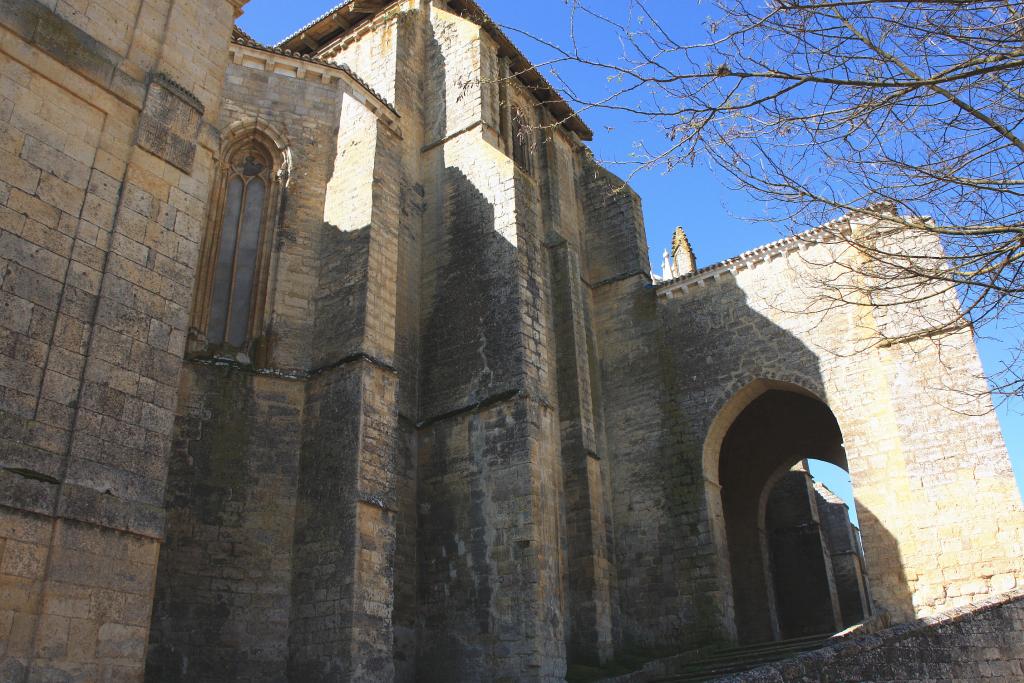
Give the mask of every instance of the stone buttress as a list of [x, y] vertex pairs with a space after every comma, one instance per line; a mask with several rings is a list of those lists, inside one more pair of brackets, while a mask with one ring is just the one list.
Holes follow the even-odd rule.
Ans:
[[[663, 281], [652, 279], [640, 199], [585, 149], [590, 131], [472, 0], [366, 0], [344, 3], [271, 49], [230, 28], [243, 0], [93, 0], [82, 13], [54, 0], [6, 0], [0, 19], [0, 575], [0, 678], [179, 681], [559, 681], [570, 671], [778, 636], [794, 610], [779, 605], [759, 539], [769, 532], [818, 549], [828, 625], [877, 610], [903, 622], [1014, 589], [1024, 578], [1021, 505], [969, 331], [940, 342], [912, 331], [930, 311], [865, 308], [812, 317], [808, 265], [838, 248], [816, 232], [701, 269], [681, 230]], [[766, 513], [769, 486], [800, 460], [818, 457], [851, 473], [865, 557], [839, 503], [822, 508], [804, 479], [796, 489], [822, 512], [783, 525]], [[901, 343], [876, 343], [892, 328], [905, 332]], [[795, 568], [780, 585], [799, 584]]]

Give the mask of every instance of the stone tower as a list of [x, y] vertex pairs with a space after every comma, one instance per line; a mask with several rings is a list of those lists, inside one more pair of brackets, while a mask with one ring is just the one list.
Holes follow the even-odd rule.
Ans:
[[[562, 680], [571, 664], [599, 665], [623, 654], [687, 653], [713, 644], [767, 640], [780, 633], [780, 613], [761, 545], [768, 489], [798, 462], [811, 456], [845, 467], [853, 477], [872, 607], [902, 621], [1013, 588], [1024, 578], [1020, 501], [969, 332], [943, 340], [872, 345], [880, 325], [914, 325], [916, 312], [806, 315], [805, 270], [833, 246], [813, 234], [782, 241], [698, 271], [685, 234], [673, 245], [673, 278], [652, 282], [639, 198], [588, 154], [589, 129], [472, 0], [348, 1], [272, 48], [231, 27], [244, 0], [92, 0], [83, 12], [52, 0], [4, 0], [0, 39], [0, 328], [0, 521], [0, 679], [70, 678], [165, 681]], [[973, 395], [976, 410], [953, 410], [952, 398]]]

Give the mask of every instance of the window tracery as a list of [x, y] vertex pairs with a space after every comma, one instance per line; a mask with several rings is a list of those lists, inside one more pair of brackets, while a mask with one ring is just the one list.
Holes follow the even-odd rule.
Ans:
[[243, 135], [238, 135], [225, 147], [210, 205], [210, 216], [200, 259], [190, 335], [190, 352], [194, 354], [233, 355], [237, 360], [250, 361], [253, 343], [262, 337], [272, 255], [272, 244], [280, 198], [287, 171], [286, 156], [281, 146], [254, 127]]

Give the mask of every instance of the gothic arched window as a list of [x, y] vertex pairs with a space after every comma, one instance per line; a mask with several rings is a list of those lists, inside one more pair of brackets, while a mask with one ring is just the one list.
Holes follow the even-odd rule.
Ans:
[[248, 351], [250, 343], [262, 335], [263, 319], [267, 292], [274, 218], [277, 212], [285, 157], [278, 146], [258, 131], [252, 130], [238, 136], [225, 148], [214, 193], [211, 198], [209, 226], [205, 237], [199, 270], [195, 304], [193, 311], [191, 352]]
[[514, 162], [527, 172], [532, 171], [531, 156], [532, 141], [527, 120], [519, 108], [513, 107], [511, 116], [512, 155]]

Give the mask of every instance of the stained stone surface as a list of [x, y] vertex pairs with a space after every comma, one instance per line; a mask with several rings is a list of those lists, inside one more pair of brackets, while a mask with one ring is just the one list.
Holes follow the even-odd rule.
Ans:
[[186, 173], [191, 173], [196, 152], [196, 143], [204, 108], [201, 102], [185, 89], [163, 74], [156, 74], [151, 78], [139, 123], [137, 144]]
[[[785, 241], [710, 268], [692, 270], [689, 253], [675, 280], [652, 279], [639, 198], [586, 151], [587, 131], [527, 69], [518, 51], [465, 0], [349, 3], [273, 50], [231, 30], [243, 0], [4, 0], [0, 31], [0, 680], [299, 681], [557, 681], [572, 667], [698, 651], [745, 639], [737, 620], [758, 583], [733, 580], [767, 560], [739, 540], [757, 537], [758, 498], [775, 476], [806, 457], [828, 458], [851, 471], [865, 552], [862, 564], [839, 567], [836, 549], [850, 543], [823, 513], [817, 553], [828, 551], [842, 611], [842, 581], [865, 577], [872, 608], [904, 623], [1016, 590], [1024, 578], [1024, 515], [970, 333], [879, 347], [879, 329], [914, 329], [927, 310], [839, 311], [809, 317], [808, 267], [832, 254], [829, 243]], [[222, 152], [248, 133], [270, 142], [279, 164], [280, 201], [267, 220], [263, 322], [242, 353], [218, 357], [189, 325], [208, 250]], [[760, 444], [743, 431], [751, 415], [804, 405]], [[1018, 666], [1021, 644], [1009, 637], [998, 657], [981, 645], [963, 650], [973, 660]], [[514, 163], [510, 116], [517, 109], [529, 123], [528, 163]], [[762, 616], [770, 633], [773, 599], [761, 585]], [[728, 519], [756, 525], [730, 534]]]

